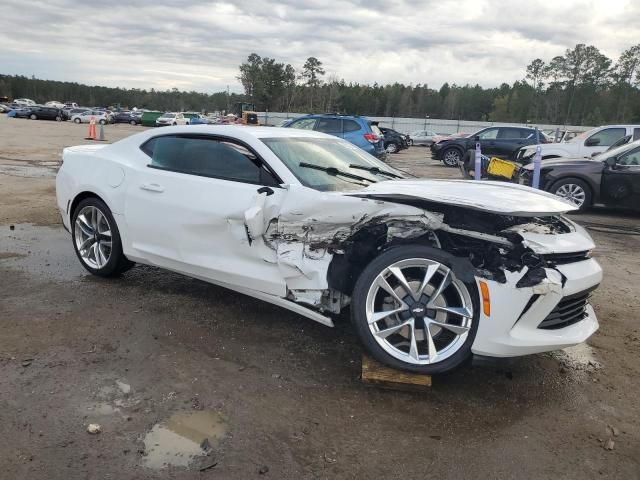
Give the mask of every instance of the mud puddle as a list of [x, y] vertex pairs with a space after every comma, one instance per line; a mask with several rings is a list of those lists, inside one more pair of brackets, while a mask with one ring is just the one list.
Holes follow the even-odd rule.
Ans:
[[206, 456], [212, 447], [216, 447], [226, 434], [226, 424], [219, 414], [211, 411], [177, 412], [166, 421], [155, 425], [147, 434], [144, 439], [145, 450], [146, 454], [143, 461], [145, 467], [153, 469], [162, 469], [169, 466], [186, 467], [197, 457]]

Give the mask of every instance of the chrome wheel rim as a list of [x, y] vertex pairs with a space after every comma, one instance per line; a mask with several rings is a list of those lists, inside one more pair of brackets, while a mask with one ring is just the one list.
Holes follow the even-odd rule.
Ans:
[[574, 205], [580, 207], [585, 203], [586, 193], [583, 188], [579, 185], [570, 183], [567, 183], [560, 186], [555, 193], [558, 196], [568, 201]]
[[366, 301], [366, 317], [371, 334], [384, 351], [402, 362], [418, 365], [426, 365], [440, 362], [452, 356], [462, 348], [469, 334], [473, 320], [473, 307], [468, 289], [447, 266], [429, 259], [413, 258], [399, 261], [391, 265], [378, 274], [369, 289]]
[[94, 269], [101, 269], [108, 263], [112, 252], [112, 237], [110, 225], [105, 215], [97, 208], [93, 206], [86, 206], [79, 213], [76, 218], [74, 231], [75, 245], [80, 256], [85, 264]]
[[447, 152], [446, 152], [444, 156], [444, 162], [448, 165], [457, 165], [460, 157], [459, 153], [455, 150], [451, 150]]

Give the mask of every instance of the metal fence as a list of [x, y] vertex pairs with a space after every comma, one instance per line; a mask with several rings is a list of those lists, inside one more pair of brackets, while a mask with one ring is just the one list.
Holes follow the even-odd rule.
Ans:
[[[585, 126], [539, 124], [529, 124], [498, 122], [490, 122], [455, 120], [420, 118], [382, 117], [367, 116], [368, 119], [379, 122], [380, 126], [392, 128], [402, 133], [410, 133], [418, 131], [428, 130], [440, 134], [451, 134], [459, 132], [468, 133], [472, 133], [486, 127], [496, 125], [537, 127], [542, 130], [566, 130], [585, 131], [593, 127]], [[264, 112], [258, 112], [259, 122], [265, 125], [278, 126], [288, 119], [294, 118], [305, 115], [304, 113]]]

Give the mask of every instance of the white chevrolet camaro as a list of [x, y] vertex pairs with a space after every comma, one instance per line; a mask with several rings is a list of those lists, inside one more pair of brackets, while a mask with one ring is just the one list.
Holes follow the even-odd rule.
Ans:
[[137, 263], [158, 266], [247, 294], [331, 326], [333, 316], [349, 305], [354, 328], [367, 351], [378, 360], [393, 367], [428, 374], [444, 373], [459, 365], [472, 354], [507, 357], [555, 350], [583, 342], [598, 329], [598, 322], [587, 297], [602, 280], [602, 270], [590, 254], [595, 245], [585, 230], [561, 214], [576, 208], [551, 194], [509, 183], [416, 179], [383, 163], [342, 139], [316, 132], [281, 128], [201, 125], [148, 130], [110, 145], [66, 147], [56, 183], [58, 206], [80, 262], [91, 274], [115, 277]]

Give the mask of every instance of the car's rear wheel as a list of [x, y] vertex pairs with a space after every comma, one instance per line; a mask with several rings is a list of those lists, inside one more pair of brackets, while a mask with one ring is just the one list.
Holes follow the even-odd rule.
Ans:
[[58, 115], [58, 116], [55, 117], [55, 120], [58, 122], [62, 121], [62, 117]]
[[104, 125], [106, 124], [106, 121], [104, 119], [100, 119], [102, 120], [99, 120], [99, 124]]
[[552, 193], [566, 200], [583, 211], [589, 208], [592, 203], [592, 195], [590, 187], [582, 180], [575, 178], [565, 178], [554, 183], [549, 190]]
[[387, 144], [385, 148], [387, 152], [387, 153], [392, 154], [397, 153], [399, 150], [398, 145], [395, 143], [391, 142]]
[[133, 263], [128, 260], [123, 253], [121, 240], [118, 228], [110, 210], [104, 202], [94, 196], [81, 201], [75, 209], [72, 218], [71, 226], [74, 249], [82, 265], [92, 274], [105, 277], [116, 276], [132, 267]]
[[443, 153], [443, 162], [446, 166], [451, 167], [458, 167], [459, 161], [461, 160], [462, 156], [459, 150], [455, 148], [448, 148]]
[[418, 245], [408, 245], [391, 248], [372, 261], [361, 274], [354, 289], [351, 308], [354, 327], [365, 348], [375, 359], [392, 367], [425, 374], [440, 374], [454, 369], [470, 357], [472, 344], [478, 327], [478, 296], [476, 284], [463, 282], [453, 268], [453, 256], [439, 249]]
[[131, 120], [129, 123], [132, 125], [136, 125], [136, 121], [135, 120]]
[[407, 142], [408, 146], [411, 146], [409, 147], [413, 146], [414, 143], [412, 139], [408, 139]]
[[37, 118], [38, 117], [34, 114], [32, 114], [28, 117], [32, 120], [36, 120]]
[[81, 123], [81, 119], [77, 118], [75, 120], [74, 118], [74, 123], [79, 124]]

